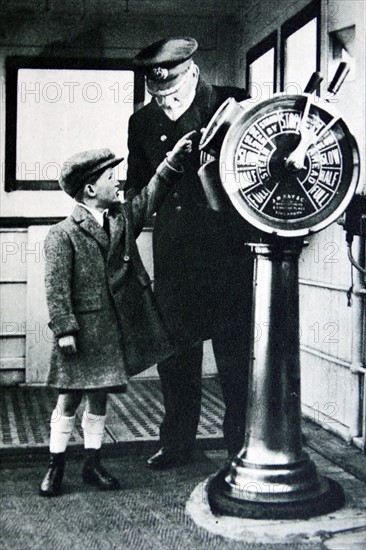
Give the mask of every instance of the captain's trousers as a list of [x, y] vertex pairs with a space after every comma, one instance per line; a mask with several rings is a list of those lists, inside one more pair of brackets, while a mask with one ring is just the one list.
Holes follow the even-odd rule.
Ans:
[[[201, 410], [203, 342], [193, 346], [159, 364], [158, 370], [162, 386], [165, 410], [165, 414], [160, 429], [160, 441], [162, 446], [172, 447], [178, 451], [191, 451], [194, 446]], [[225, 445], [230, 455], [238, 452], [244, 444], [247, 397], [249, 362], [249, 333], [238, 332], [236, 327], [236, 331], [225, 332], [212, 338], [212, 343], [218, 374], [220, 380], [225, 407], [223, 430]]]

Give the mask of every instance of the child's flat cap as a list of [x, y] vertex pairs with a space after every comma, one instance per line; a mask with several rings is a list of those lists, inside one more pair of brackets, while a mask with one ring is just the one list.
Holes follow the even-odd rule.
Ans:
[[61, 172], [59, 183], [60, 187], [68, 194], [74, 198], [77, 193], [87, 182], [91, 177], [109, 168], [112, 168], [121, 162], [124, 158], [118, 157], [108, 148], [103, 149], [87, 150], [74, 155], [64, 162]]

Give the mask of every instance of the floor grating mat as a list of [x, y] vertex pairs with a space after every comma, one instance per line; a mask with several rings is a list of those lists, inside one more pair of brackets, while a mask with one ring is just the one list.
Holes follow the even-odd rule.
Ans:
[[[48, 446], [50, 416], [57, 400], [57, 393], [53, 388], [39, 387], [22, 387], [2, 387], [0, 395], [0, 449], [27, 448], [40, 448]], [[109, 395], [105, 443], [157, 441], [159, 437], [159, 428], [163, 415], [164, 409], [159, 379], [139, 379], [130, 382], [129, 391], [125, 394], [113, 394]], [[198, 442], [222, 442], [222, 425], [224, 410], [219, 382], [216, 378], [204, 378], [201, 417], [197, 436]], [[70, 440], [70, 445], [79, 445], [83, 443], [81, 424], [81, 414], [78, 410], [75, 429]], [[80, 411], [84, 410], [81, 405]]]

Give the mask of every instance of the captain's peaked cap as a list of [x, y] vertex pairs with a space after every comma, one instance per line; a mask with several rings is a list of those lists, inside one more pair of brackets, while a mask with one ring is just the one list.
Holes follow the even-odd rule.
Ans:
[[77, 193], [93, 176], [100, 175], [108, 168], [113, 168], [124, 159], [120, 157], [116, 157], [114, 153], [107, 147], [102, 149], [97, 149], [84, 151], [74, 155], [64, 162], [61, 172], [59, 183], [60, 187], [68, 194], [74, 198]]
[[142, 69], [146, 75], [147, 79], [147, 86], [150, 92], [155, 95], [166, 95], [173, 93], [184, 77], [188, 70], [191, 64], [191, 57], [198, 47], [198, 43], [194, 38], [188, 37], [171, 37], [154, 43], [140, 51], [134, 59], [134, 64]]

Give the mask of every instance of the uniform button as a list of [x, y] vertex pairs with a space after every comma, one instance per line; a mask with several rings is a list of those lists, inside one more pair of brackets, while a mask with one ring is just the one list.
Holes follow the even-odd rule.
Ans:
[[179, 193], [178, 192], [174, 192], [173, 194], [173, 198], [176, 199], [180, 198], [179, 197]]
[[127, 262], [131, 259], [130, 258], [128, 255], [125, 255], [123, 258], [124, 261]]
[[167, 136], [165, 135], [161, 135], [160, 139], [163, 143], [164, 142], [167, 140]]
[[178, 212], [182, 210], [182, 206], [179, 205], [175, 207], [176, 211], [178, 211]]

